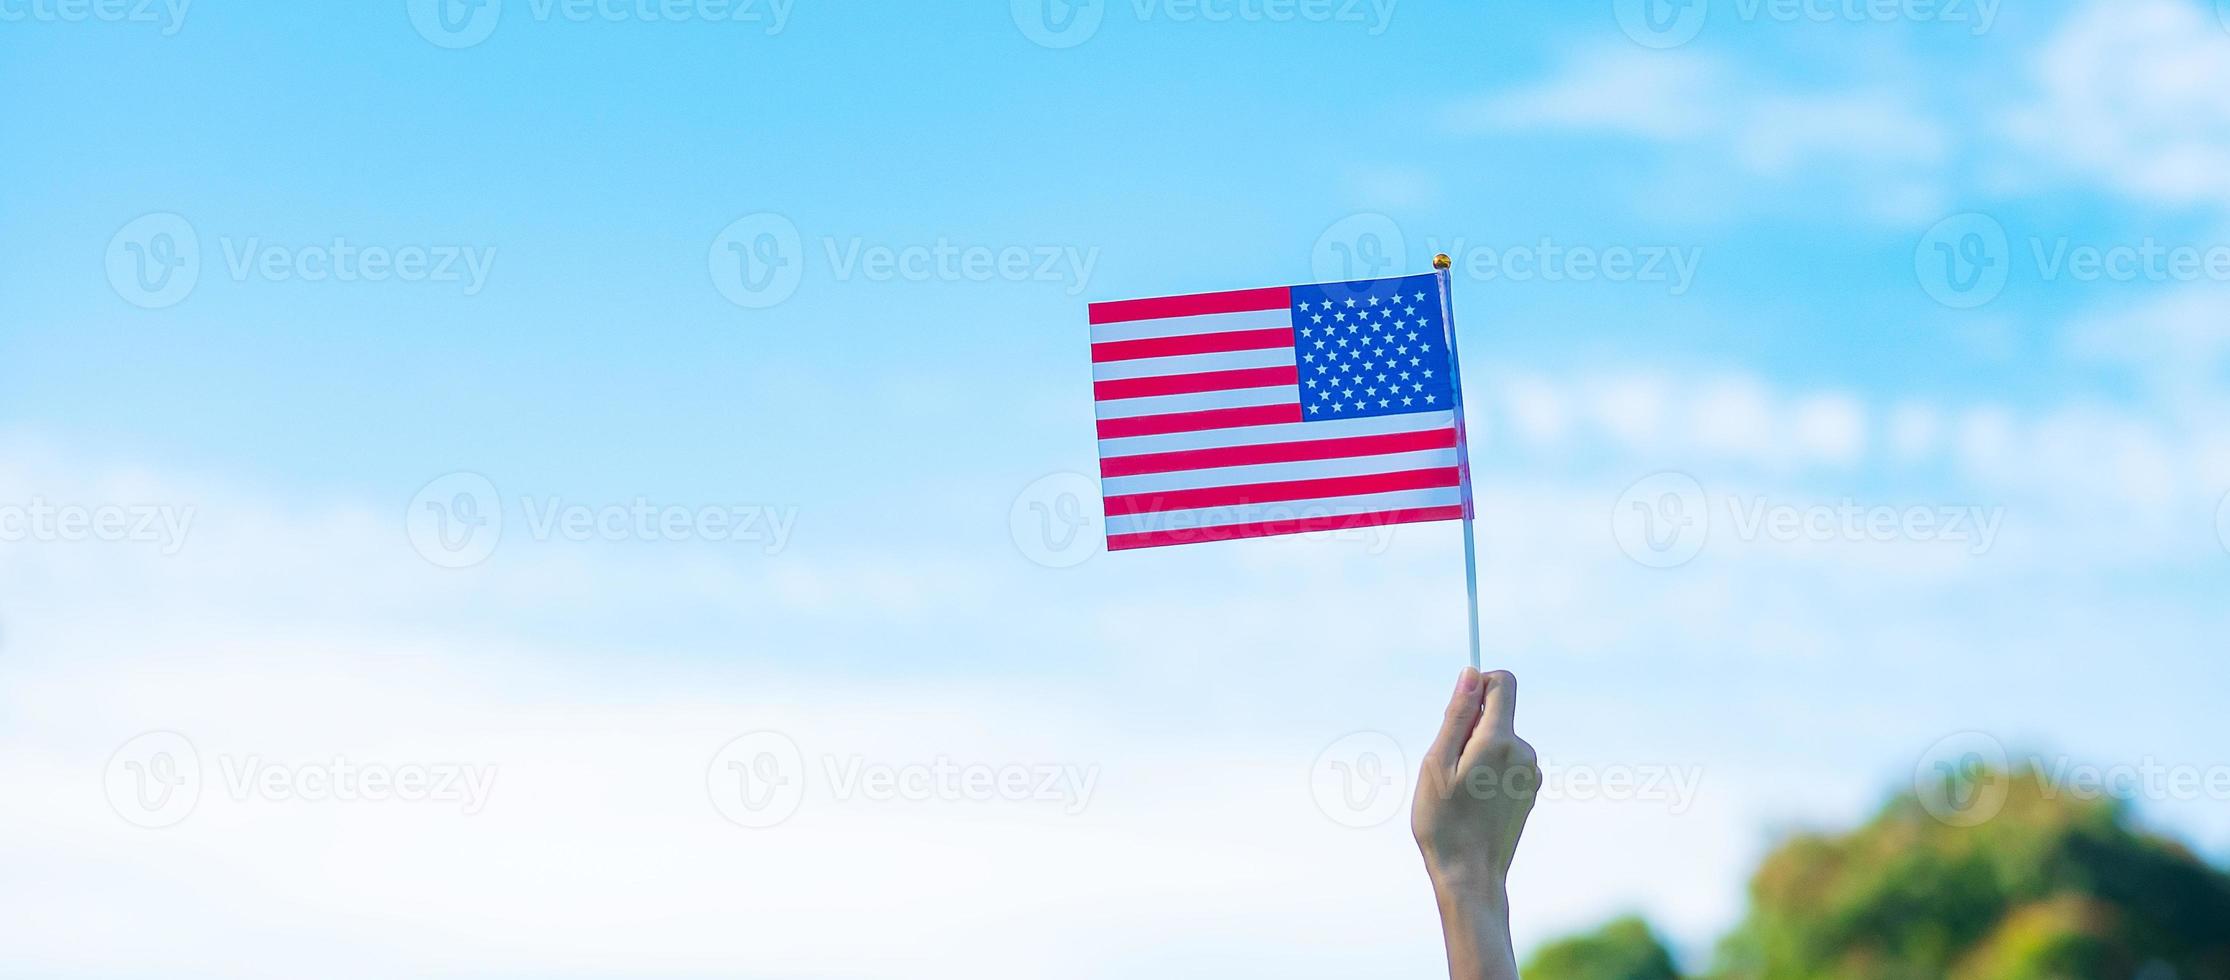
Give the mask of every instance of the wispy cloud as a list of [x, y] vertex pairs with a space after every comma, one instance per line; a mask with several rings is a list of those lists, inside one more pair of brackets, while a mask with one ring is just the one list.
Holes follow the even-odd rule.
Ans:
[[1477, 96], [1448, 107], [1443, 122], [1455, 133], [1556, 132], [1632, 139], [1667, 153], [1684, 154], [1739, 174], [1795, 185], [1823, 180], [1862, 187], [1875, 214], [1895, 218], [1924, 214], [1938, 206], [1954, 139], [1949, 128], [1901, 90], [1888, 85], [1797, 93], [1711, 55], [1698, 52], [1658, 52], [1614, 46], [1577, 51], [1554, 74], [1533, 83]]
[[2035, 88], [2030, 98], [2004, 113], [2002, 130], [2031, 156], [2027, 166], [2059, 177], [2092, 180], [2127, 197], [2167, 205], [2210, 204], [2230, 208], [2230, 99], [2230, 33], [2204, 4], [2182, 0], [2095, 0], [2077, 8], [2035, 54], [2028, 69]]

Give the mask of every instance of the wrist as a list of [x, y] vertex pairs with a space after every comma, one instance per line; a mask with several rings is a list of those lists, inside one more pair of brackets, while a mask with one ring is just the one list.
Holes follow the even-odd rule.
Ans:
[[1428, 854], [1426, 858], [1427, 871], [1436, 892], [1445, 901], [1452, 901], [1468, 907], [1483, 907], [1487, 909], [1506, 910], [1508, 906], [1507, 876], [1502, 869], [1471, 861], [1440, 861]]

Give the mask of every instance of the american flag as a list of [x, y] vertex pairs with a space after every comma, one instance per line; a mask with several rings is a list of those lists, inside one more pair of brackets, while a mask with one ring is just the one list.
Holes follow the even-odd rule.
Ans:
[[1113, 550], [1464, 517], [1468, 499], [1455, 368], [1438, 276], [1426, 275], [1095, 303], [1089, 306], [1096, 410], [1108, 547]]

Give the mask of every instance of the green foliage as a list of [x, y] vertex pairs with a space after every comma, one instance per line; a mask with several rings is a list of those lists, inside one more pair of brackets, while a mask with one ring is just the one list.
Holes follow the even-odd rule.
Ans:
[[[1964, 772], [1952, 799], [1989, 801], [1984, 809], [1948, 811], [1935, 796], [1938, 819], [1916, 794], [1900, 795], [1865, 825], [1847, 834], [1800, 834], [1781, 843], [1753, 874], [1749, 916], [1720, 946], [1716, 980], [2230, 980], [2230, 877], [2204, 863], [2178, 843], [2133, 826], [2126, 805], [2110, 798], [2079, 799], [2032, 770]], [[1661, 972], [1625, 972], [1617, 951], [1639, 948], [1635, 935], [1656, 943], [1639, 921], [1623, 920], [1601, 933], [1544, 947], [1526, 972], [1528, 980], [1605, 977], [1673, 977], [1668, 958]]]
[[1529, 980], [1679, 980], [1670, 954], [1642, 919], [1630, 917], [1616, 920], [1595, 933], [1559, 941], [1540, 948], [1521, 972]]

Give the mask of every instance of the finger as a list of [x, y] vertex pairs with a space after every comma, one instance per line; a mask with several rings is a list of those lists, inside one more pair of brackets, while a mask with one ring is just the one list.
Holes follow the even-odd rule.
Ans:
[[1485, 692], [1483, 702], [1485, 724], [1481, 727], [1491, 727], [1494, 732], [1505, 736], [1514, 735], [1514, 723], [1517, 704], [1517, 680], [1514, 674], [1506, 670], [1495, 670], [1484, 675]]
[[1458, 681], [1446, 711], [1443, 724], [1428, 755], [1429, 759], [1437, 760], [1444, 768], [1453, 766], [1473, 732], [1478, 720], [1481, 706], [1481, 676], [1475, 668], [1467, 667], [1459, 674]]
[[1507, 745], [1515, 742], [1514, 721], [1516, 692], [1514, 675], [1505, 670], [1496, 670], [1481, 676], [1484, 688], [1482, 716], [1463, 749], [1463, 755], [1468, 764], [1482, 759], [1481, 751], [1493, 743], [1499, 742]]

